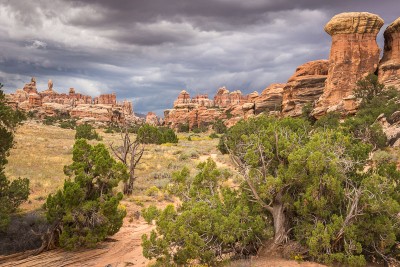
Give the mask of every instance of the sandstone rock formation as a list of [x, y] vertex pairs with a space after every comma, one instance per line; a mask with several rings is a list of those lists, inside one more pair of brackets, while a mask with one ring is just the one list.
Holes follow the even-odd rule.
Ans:
[[325, 25], [325, 31], [332, 36], [332, 43], [329, 61], [328, 75], [324, 91], [317, 104], [313, 114], [317, 118], [330, 111], [339, 111], [346, 114], [354, 113], [356, 109], [355, 100], [353, 96], [353, 91], [358, 80], [369, 73], [374, 73], [378, 68], [380, 50], [376, 41], [376, 37], [384, 22], [378, 15], [365, 12], [352, 12], [350, 13], [343, 13], [335, 16]]
[[148, 114], [146, 116], [145, 121], [146, 123], [151, 125], [154, 126], [159, 126], [160, 124], [159, 118], [158, 118], [156, 114], [152, 112], [148, 112]]
[[255, 104], [255, 114], [259, 114], [263, 112], [267, 112], [267, 113], [276, 111], [280, 112], [282, 103], [283, 87], [284, 89], [285, 84], [271, 84], [266, 88], [264, 89], [259, 97], [253, 100]]
[[177, 100], [174, 103], [174, 108], [178, 108], [183, 107], [189, 104], [190, 104], [191, 101], [189, 93], [188, 93], [184, 90], [182, 90], [178, 96]]
[[114, 93], [110, 94], [103, 94], [98, 97], [94, 98], [93, 102], [95, 103], [93, 104], [101, 104], [112, 105], [116, 105], [117, 103], [116, 98], [116, 94]]
[[379, 81], [387, 86], [395, 86], [400, 91], [400, 18], [396, 20], [388, 26], [384, 33], [385, 42], [383, 58], [381, 59], [379, 67]]
[[62, 115], [69, 115], [73, 118], [81, 120], [99, 122], [123, 122], [127, 121], [134, 122], [139, 119], [134, 115], [131, 102], [125, 101], [121, 103], [117, 103], [115, 94], [109, 94], [101, 95], [93, 99], [89, 96], [77, 93], [71, 87], [68, 94], [60, 94], [53, 90], [53, 82], [49, 80], [47, 89], [39, 93], [36, 87], [36, 79], [32, 77], [31, 82], [26, 84], [22, 89], [17, 89], [15, 93], [7, 95], [7, 101], [10, 106], [27, 112], [31, 111], [39, 117]]
[[[282, 112], [282, 116], [291, 116], [295, 117], [301, 115], [303, 106], [308, 103], [313, 104], [323, 93], [328, 72], [328, 60], [319, 60], [306, 63], [298, 67], [294, 75], [290, 77], [283, 89]], [[269, 92], [265, 92], [266, 96], [270, 94]]]
[[378, 117], [376, 121], [382, 126], [382, 129], [387, 138], [387, 140], [390, 146], [395, 147], [400, 147], [400, 111], [396, 111], [391, 115], [389, 119], [388, 119], [382, 114]]

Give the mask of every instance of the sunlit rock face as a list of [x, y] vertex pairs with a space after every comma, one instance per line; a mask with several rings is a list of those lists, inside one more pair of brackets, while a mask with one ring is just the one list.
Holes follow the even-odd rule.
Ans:
[[312, 105], [322, 94], [324, 90], [328, 72], [329, 62], [328, 60], [318, 60], [314, 61], [308, 62], [298, 67], [293, 75], [289, 79], [283, 89], [282, 110], [282, 115], [296, 117], [301, 115], [303, 107], [308, 103]]
[[384, 33], [384, 37], [385, 41], [383, 57], [380, 62], [378, 75], [379, 81], [387, 86], [393, 86], [400, 90], [400, 17], [387, 27]]
[[376, 37], [384, 22], [378, 15], [365, 12], [352, 12], [339, 14], [333, 17], [325, 26], [325, 31], [332, 36], [332, 42], [329, 60], [329, 66], [325, 89], [316, 106], [313, 115], [317, 118], [331, 111], [338, 111], [344, 114], [349, 114], [354, 113], [356, 109], [356, 105], [353, 93], [357, 81], [370, 73], [375, 73], [378, 67], [380, 54], [380, 50], [376, 41]]

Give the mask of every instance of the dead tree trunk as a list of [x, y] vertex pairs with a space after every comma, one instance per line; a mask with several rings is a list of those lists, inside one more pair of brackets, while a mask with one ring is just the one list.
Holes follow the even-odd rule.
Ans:
[[121, 138], [123, 143], [122, 146], [116, 148], [111, 143], [110, 147], [114, 154], [127, 168], [129, 172], [129, 176], [128, 180], [124, 184], [124, 194], [129, 195], [133, 194], [134, 183], [136, 179], [135, 171], [143, 155], [144, 151], [144, 145], [137, 140], [133, 141], [131, 140], [127, 128], [125, 128], [124, 132], [121, 132]]

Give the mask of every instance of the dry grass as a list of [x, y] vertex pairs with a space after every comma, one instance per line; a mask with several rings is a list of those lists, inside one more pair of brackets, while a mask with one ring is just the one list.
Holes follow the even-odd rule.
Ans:
[[[23, 177], [29, 178], [31, 191], [28, 202], [22, 205], [22, 210], [31, 210], [41, 207], [49, 193], [54, 193], [57, 189], [61, 188], [66, 177], [63, 172], [64, 166], [72, 163], [72, 153], [75, 131], [54, 126], [48, 126], [29, 121], [17, 129], [15, 137], [15, 145], [8, 158], [9, 162], [6, 166], [6, 175], [12, 179]], [[219, 139], [210, 139], [207, 134], [192, 136], [192, 141], [188, 141], [189, 134], [179, 134], [179, 144], [147, 145], [141, 163], [138, 167], [135, 196], [144, 196], [147, 189], [153, 185], [161, 189], [169, 182], [172, 172], [179, 170], [186, 166], [192, 169], [201, 161], [212, 155], [228, 165], [226, 156], [221, 155], [216, 148]], [[111, 134], [98, 130], [104, 140], [100, 141], [108, 146], [111, 142], [117, 145], [120, 141], [120, 134], [116, 133]], [[99, 141], [91, 141], [92, 145]]]

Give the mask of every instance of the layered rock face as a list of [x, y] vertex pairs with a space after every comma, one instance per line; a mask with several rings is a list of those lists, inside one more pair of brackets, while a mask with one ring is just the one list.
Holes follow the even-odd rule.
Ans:
[[283, 90], [282, 111], [282, 115], [296, 117], [301, 115], [303, 106], [308, 103], [313, 104], [323, 93], [328, 72], [328, 67], [329, 65], [328, 60], [318, 60], [306, 63], [298, 67], [294, 75], [289, 78], [288, 82], [284, 86]]
[[387, 86], [395, 86], [400, 91], [400, 18], [396, 20], [388, 26], [384, 33], [385, 42], [384, 49], [384, 53], [379, 66], [379, 81]]
[[[193, 128], [200, 127], [204, 125], [212, 122], [217, 118], [221, 117], [222, 113], [219, 109], [215, 107], [215, 104], [213, 100], [210, 100], [206, 94], [198, 95], [192, 98], [190, 97], [189, 93], [184, 90], [180, 92], [180, 93], [174, 103], [173, 109], [165, 110], [164, 113], [164, 125], [174, 129], [178, 129], [180, 125], [188, 124], [191, 129]], [[229, 96], [229, 90], [228, 93]]]
[[36, 87], [36, 81], [33, 77], [30, 83], [25, 84], [24, 89], [17, 89], [14, 94], [7, 95], [7, 103], [13, 107], [27, 112], [32, 111], [36, 113], [38, 117], [52, 116], [64, 114], [83, 121], [104, 122], [122, 122], [129, 121], [133, 122], [139, 119], [134, 115], [131, 102], [125, 101], [121, 103], [117, 103], [115, 94], [109, 94], [101, 95], [93, 99], [89, 96], [77, 93], [71, 87], [68, 94], [58, 94], [53, 88], [53, 82], [49, 80], [47, 89], [39, 93]]
[[253, 100], [255, 104], [255, 114], [259, 114], [263, 112], [276, 112], [276, 111], [280, 112], [282, 103], [283, 89], [285, 85], [286, 84], [271, 84], [266, 88], [262, 91], [261, 95]]
[[325, 31], [332, 36], [332, 44], [330, 53], [328, 74], [324, 91], [317, 104], [313, 114], [317, 118], [331, 111], [339, 111], [345, 114], [350, 114], [355, 112], [356, 106], [353, 94], [357, 81], [364, 76], [370, 73], [374, 73], [377, 69], [379, 61], [380, 51], [376, 41], [376, 37], [384, 22], [379, 16], [365, 12], [352, 12], [350, 13], [343, 13], [335, 16], [329, 21], [325, 27]]

